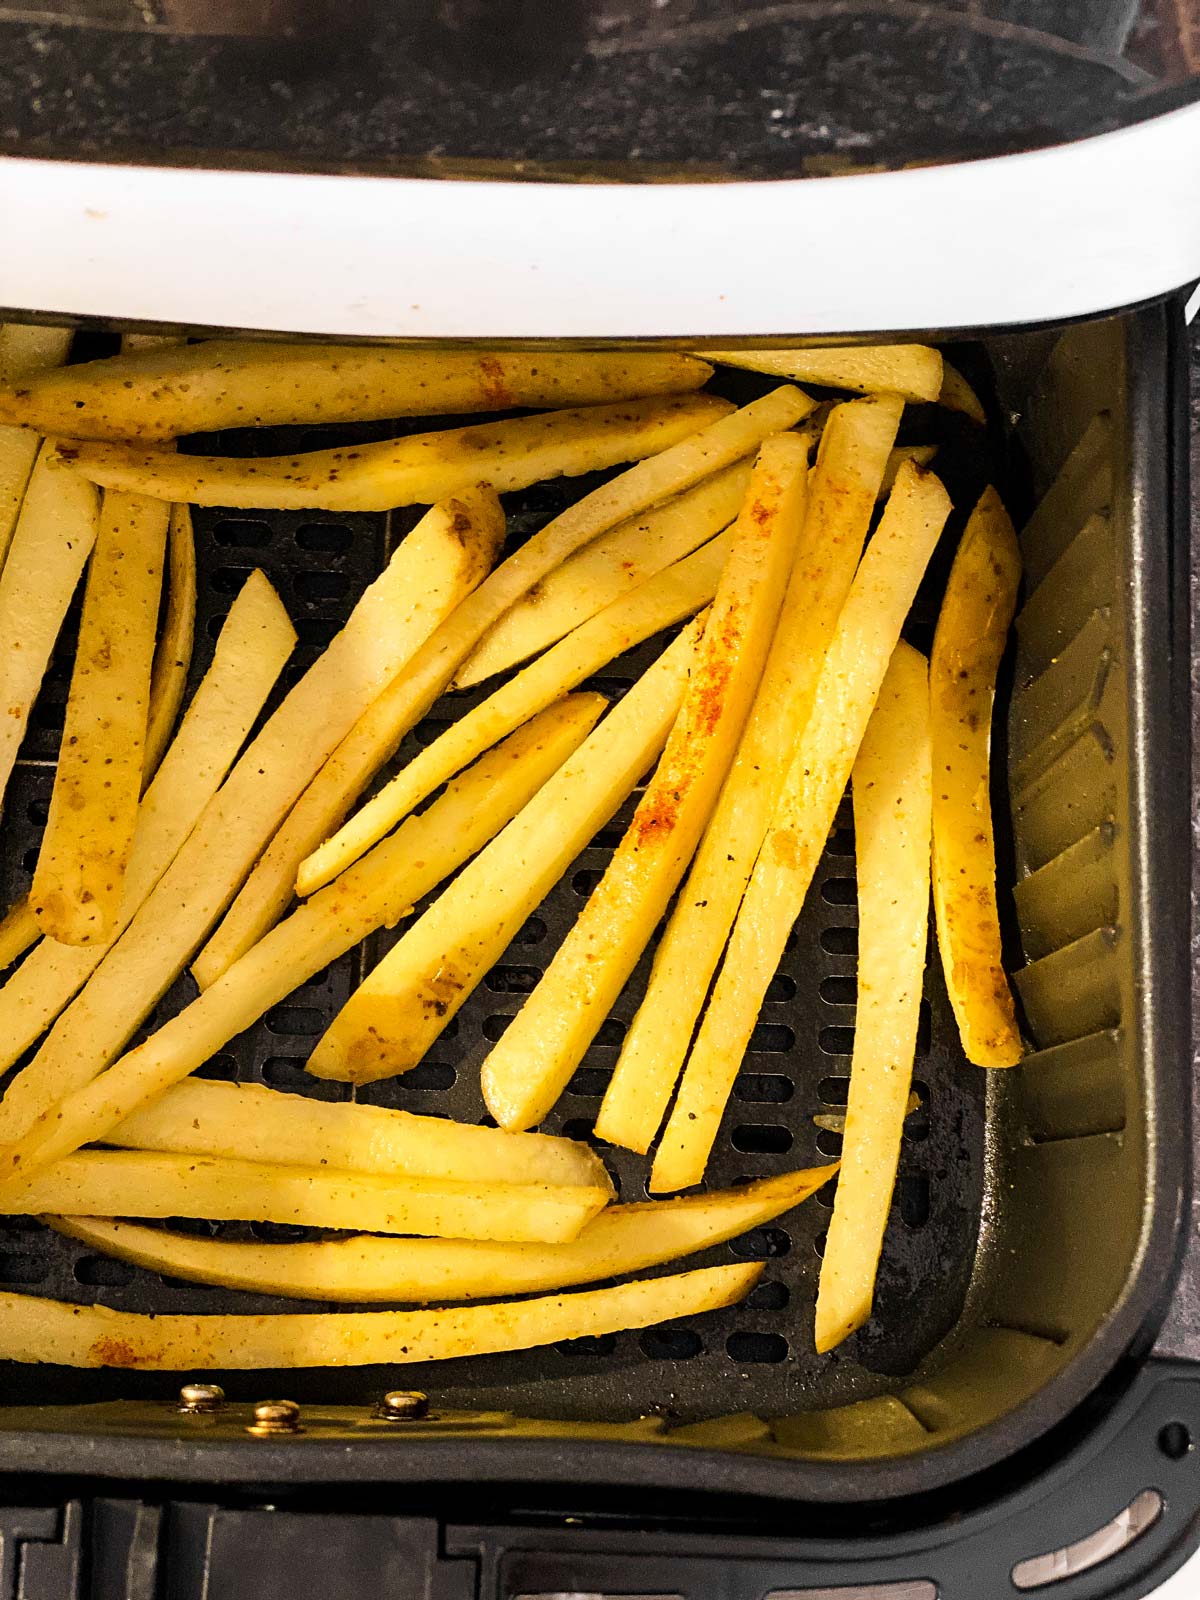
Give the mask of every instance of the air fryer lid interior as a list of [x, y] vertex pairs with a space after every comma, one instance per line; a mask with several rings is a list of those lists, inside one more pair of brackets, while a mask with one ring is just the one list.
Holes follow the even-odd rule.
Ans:
[[[284, 1393], [310, 1404], [365, 1405], [396, 1384], [428, 1390], [438, 1409], [493, 1412], [469, 1424], [475, 1447], [588, 1433], [568, 1475], [604, 1474], [606, 1439], [739, 1446], [720, 1469], [736, 1487], [829, 1500], [906, 1492], [914, 1457], [926, 1485], [990, 1463], [1050, 1428], [1148, 1334], [1170, 1284], [1186, 1161], [1179, 1119], [1156, 1117], [1157, 1104], [1183, 1104], [1187, 908], [1170, 707], [1179, 684], [1167, 605], [1172, 514], [1162, 442], [1171, 432], [1167, 311], [1163, 308], [1049, 335], [1014, 335], [953, 354], [986, 387], [990, 355], [1004, 413], [1021, 417], [1015, 458], [997, 433], [982, 450], [970, 423], [934, 408], [909, 412], [912, 428], [942, 441], [939, 463], [960, 511], [910, 617], [907, 636], [926, 650], [955, 537], [984, 480], [997, 477], [1018, 513], [1064, 470], [1070, 509], [1028, 547], [1029, 591], [998, 729], [996, 809], [1003, 894], [1034, 1053], [1018, 1070], [987, 1075], [963, 1062], [936, 958], [930, 962], [916, 1073], [923, 1105], [908, 1125], [873, 1321], [830, 1358], [811, 1353], [812, 1302], [831, 1194], [694, 1262], [764, 1259], [764, 1279], [745, 1305], [683, 1324], [506, 1356], [396, 1369], [216, 1374], [234, 1400]], [[811, 1119], [844, 1103], [853, 1035], [856, 923], [849, 808], [832, 836], [728, 1110], [708, 1174], [711, 1187], [829, 1159], [840, 1143]], [[197, 513], [201, 607], [194, 675], [203, 670], [219, 620], [251, 567], [262, 566], [295, 616], [307, 660], [330, 637], [410, 516]], [[478, 1064], [541, 971], [620, 836], [621, 816], [586, 849], [418, 1070], [358, 1092], [373, 1103], [479, 1119]], [[296, 1310], [296, 1301], [222, 1293], [109, 1261], [18, 1218], [0, 1234], [0, 1278], [13, 1288], [140, 1311]], [[303, 1073], [305, 1054], [379, 948], [338, 961], [211, 1062], [206, 1072], [329, 1097], [346, 1090]], [[32, 1428], [43, 1435], [92, 1430], [102, 1417], [72, 1410], [80, 1402], [172, 1398], [180, 1381], [164, 1375], [9, 1366], [3, 1374], [0, 1459]], [[6, 810], [0, 864], [8, 897], [25, 886], [48, 796], [67, 680], [66, 658], [52, 671]], [[546, 1127], [585, 1136], [647, 973], [644, 961]], [[507, 499], [513, 536], [527, 535], [589, 484], [547, 484]], [[623, 1199], [642, 1198], [643, 1159], [606, 1148]], [[172, 1435], [187, 1424], [154, 1411], [149, 1424], [122, 1408], [102, 1428]], [[596, 686], [619, 695], [658, 646], [618, 661]], [[236, 453], [285, 447], [277, 435], [222, 435], [217, 447]], [[294, 1470], [320, 1476], [321, 1430], [312, 1429]], [[289, 1230], [226, 1223], [223, 1236], [284, 1238]], [[1153, 650], [1138, 608], [1142, 592], [1156, 597]], [[405, 745], [402, 759], [441, 728], [436, 711]], [[748, 399], [761, 380], [726, 373], [727, 392]], [[185, 979], [159, 1008], [159, 1021], [191, 996]], [[379, 438], [395, 428], [382, 423], [336, 433]], [[518, 1456], [500, 1456], [490, 1471], [513, 1471]]]
[[534, 0], [236, 0], [66, 0], [50, 5], [0, 0], [0, 150], [21, 154], [158, 162], [407, 170], [451, 174], [774, 177], [997, 154], [1052, 144], [1125, 125], [1196, 97], [1200, 41], [1183, 8], [1166, 0], [1079, 0], [1053, 6], [1027, 0], [929, 6], [911, 0], [846, 0], [780, 5], [767, 0], [557, 0], [552, 21]]

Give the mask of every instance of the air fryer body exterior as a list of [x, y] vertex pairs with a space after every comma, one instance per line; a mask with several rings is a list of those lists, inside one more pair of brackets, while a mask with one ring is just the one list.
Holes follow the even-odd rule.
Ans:
[[[1022, 639], [1014, 655], [1003, 749], [1024, 774], [999, 801], [1017, 874], [1047, 868], [1083, 836], [1067, 818], [1080, 797], [1111, 846], [1117, 915], [1098, 909], [1080, 943], [1043, 928], [1026, 1005], [1038, 1051], [1017, 1074], [971, 1085], [939, 1043], [949, 1007], [935, 992], [929, 1077], [974, 1163], [951, 1194], [971, 1238], [950, 1314], [911, 1356], [882, 1345], [827, 1383], [789, 1353], [775, 1375], [753, 1364], [809, 1312], [798, 1300], [820, 1218], [784, 1238], [783, 1310], [705, 1331], [707, 1366], [631, 1345], [464, 1371], [218, 1375], [230, 1398], [214, 1410], [180, 1411], [172, 1379], [8, 1369], [0, 1389], [0, 1596], [221, 1595], [409, 1593], [453, 1600], [531, 1595], [762, 1595], [895, 1583], [897, 1600], [1009, 1597], [1022, 1562], [1079, 1545], [1124, 1515], [1108, 1560], [1063, 1555], [1055, 1598], [1144, 1593], [1188, 1556], [1200, 1528], [1200, 1253], [1192, 1243], [1189, 717], [1187, 285], [1200, 274], [1200, 102], [1185, 28], [1169, 70], [1148, 71], [1144, 6], [1085, 6], [1039, 92], [1047, 34], [1038, 7], [749, 6], [744, 25], [699, 0], [663, 20], [638, 8], [564, 7], [560, 40], [543, 40], [527, 6], [414, 5], [413, 28], [360, 8], [172, 4], [146, 29], [113, 6], [99, 33], [19, 16], [0, 1], [0, 86], [19, 91], [0, 117], [0, 316], [46, 317], [96, 329], [402, 340], [706, 346], [931, 338], [979, 361], [1013, 437], [997, 458], [1027, 512], [1097, 416], [1108, 419], [1112, 590], [1098, 604], [1118, 691], [1027, 735], [1020, 721], [1048, 652]], [[628, 110], [683, 71], [690, 103], [816, 28], [874, 27], [882, 90], [918, 36], [889, 33], [907, 10], [944, 24], [920, 130], [898, 110], [805, 117], [799, 85], [827, 81], [804, 52], [788, 56], [791, 98], [766, 74], [757, 105], [709, 93], [710, 143]], [[399, 38], [421, 53], [403, 110], [352, 125], [341, 96], [346, 59], [359, 62], [366, 101]], [[156, 151], [149, 130], [165, 81], [210, 89], [233, 62], [246, 109], [182, 102]], [[62, 1240], [49, 1291], [162, 1310], [161, 1287], [90, 1285]], [[252, 1403], [283, 1387], [301, 1403], [300, 1429], [276, 1438], [251, 1435]], [[410, 1379], [433, 1396], [430, 1416], [402, 1423], [375, 1413], [371, 1391]], [[991, 123], [944, 68], [980, 66], [984, 40], [999, 89]], [[202, 582], [219, 584], [235, 536], [214, 512], [201, 521]], [[914, 1244], [903, 1289], [914, 1298], [939, 1270]], [[460, 1084], [406, 1105], [471, 1114]], [[354, 536], [382, 554], [400, 528], [362, 520]], [[458, 91], [462, 117], [442, 123], [448, 83]], [[513, 99], [523, 73], [541, 123]], [[779, 1120], [802, 1142], [801, 1107]], [[129, 114], [112, 109], [124, 70]]]

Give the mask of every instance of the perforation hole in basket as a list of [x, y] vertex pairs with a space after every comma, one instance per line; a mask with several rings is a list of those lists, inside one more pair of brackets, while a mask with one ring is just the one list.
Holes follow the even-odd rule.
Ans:
[[218, 568], [211, 576], [210, 581], [217, 592], [232, 598], [240, 592], [254, 569], [249, 566], [231, 565]]
[[30, 1285], [44, 1282], [50, 1273], [50, 1265], [43, 1255], [30, 1251], [0, 1251], [0, 1283], [15, 1285]]
[[322, 1012], [315, 1007], [280, 1005], [268, 1012], [264, 1020], [267, 1028], [272, 1034], [312, 1037], [324, 1032], [326, 1021]]
[[485, 985], [492, 993], [527, 995], [531, 993], [536, 986], [541, 976], [541, 969], [533, 966], [500, 965], [489, 972], [485, 978]]
[[639, 1336], [639, 1345], [644, 1354], [651, 1359], [676, 1361], [693, 1359], [702, 1353], [704, 1346], [702, 1338], [692, 1328], [661, 1326], [644, 1330]]
[[342, 524], [319, 522], [305, 524], [296, 529], [294, 537], [298, 547], [307, 554], [317, 554], [342, 555], [349, 551], [353, 543], [353, 533]]
[[264, 522], [253, 520], [225, 519], [216, 523], [212, 530], [212, 536], [215, 542], [223, 547], [258, 550], [267, 548], [272, 542], [274, 535], [271, 526]]
[[553, 1347], [559, 1354], [572, 1360], [584, 1360], [593, 1358], [610, 1356], [616, 1349], [617, 1337], [614, 1333], [582, 1337], [578, 1339], [558, 1342]]
[[780, 1124], [756, 1124], [740, 1124], [732, 1130], [731, 1141], [734, 1148], [743, 1153], [758, 1154], [782, 1154], [790, 1150], [794, 1142], [794, 1136], [788, 1128]]
[[823, 881], [820, 891], [822, 900], [831, 906], [857, 906], [857, 883], [853, 877], [839, 876], [830, 876]]
[[822, 1028], [818, 1035], [818, 1045], [823, 1054], [835, 1056], [848, 1056], [852, 1053], [854, 1038], [854, 1027], [834, 1025]]
[[84, 1255], [74, 1262], [73, 1273], [76, 1282], [85, 1287], [123, 1287], [135, 1279], [135, 1268], [128, 1263], [104, 1256], [94, 1255]]
[[794, 1030], [785, 1024], [767, 1023], [759, 1023], [753, 1028], [748, 1047], [749, 1054], [760, 1054], [784, 1055], [791, 1051], [795, 1043], [796, 1038]]
[[855, 977], [848, 975], [835, 975], [824, 978], [820, 983], [819, 992], [821, 998], [826, 1004], [844, 1006], [857, 1004], [857, 983]]
[[347, 599], [351, 593], [352, 581], [348, 574], [335, 571], [314, 570], [298, 574], [294, 586], [295, 591], [307, 604], [317, 604]]
[[839, 1158], [842, 1152], [843, 1138], [841, 1133], [828, 1129], [820, 1129], [817, 1134], [815, 1142], [819, 1153], [832, 1159]]
[[821, 948], [827, 955], [857, 957], [858, 949], [858, 928], [853, 926], [836, 926], [823, 929], [819, 937]]
[[928, 1176], [923, 1173], [901, 1173], [898, 1181], [899, 1205], [901, 1218], [905, 1225], [912, 1229], [923, 1228], [929, 1219], [931, 1204], [930, 1184]]
[[791, 1247], [791, 1238], [783, 1228], [777, 1225], [757, 1228], [730, 1241], [729, 1248], [734, 1255], [742, 1259], [751, 1260], [779, 1259], [787, 1255]]
[[726, 1339], [726, 1351], [734, 1361], [747, 1364], [776, 1364], [787, 1359], [789, 1352], [788, 1341], [780, 1334], [744, 1330], [735, 1332]]
[[735, 1098], [746, 1104], [785, 1104], [794, 1096], [795, 1088], [791, 1078], [780, 1073], [743, 1073], [735, 1080], [734, 1091]]
[[605, 1094], [611, 1075], [603, 1069], [585, 1067], [577, 1069], [569, 1083], [567, 1092], [573, 1096], [584, 1098], [599, 1098]]

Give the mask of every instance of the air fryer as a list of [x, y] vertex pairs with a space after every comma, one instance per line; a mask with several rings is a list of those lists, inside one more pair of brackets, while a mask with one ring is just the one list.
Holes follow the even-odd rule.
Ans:
[[[951, 413], [917, 420], [937, 435], [957, 512], [906, 629], [926, 649], [955, 539], [982, 483], [996, 480], [1025, 531], [1026, 582], [997, 712], [995, 795], [1003, 912], [1030, 1053], [1017, 1070], [986, 1074], [964, 1063], [936, 960], [930, 960], [916, 1072], [923, 1105], [907, 1129], [873, 1320], [831, 1358], [811, 1353], [811, 1318], [829, 1195], [695, 1261], [763, 1259], [764, 1278], [745, 1305], [690, 1321], [520, 1354], [393, 1369], [164, 1375], [6, 1366], [0, 1408], [0, 1595], [378, 1593], [487, 1596], [877, 1593], [887, 1597], [1143, 1594], [1200, 1539], [1200, 1261], [1191, 1242], [1187, 279], [1200, 273], [1200, 225], [1179, 210], [1200, 166], [1195, 37], [1169, 7], [814, 5], [565, 7], [561, 29], [540, 29], [533, 6], [418, 5], [381, 12], [173, 6], [132, 18], [115, 2], [103, 17], [58, 21], [0, 12], [0, 182], [13, 242], [0, 264], [0, 307], [82, 324], [94, 345], [130, 326], [413, 339], [704, 344], [930, 337], [980, 386], [993, 419], [985, 441]], [[707, 1175], [714, 1186], [831, 1158], [838, 1140], [812, 1120], [844, 1103], [853, 1031], [856, 918], [849, 811], [836, 827], [747, 1057]], [[315, 652], [410, 524], [409, 513], [344, 515], [198, 511], [200, 674], [217, 624], [246, 570], [263, 567]], [[361, 1092], [376, 1103], [479, 1120], [478, 1065], [561, 939], [619, 835], [624, 812], [583, 853], [419, 1069]], [[0, 1239], [0, 1278], [15, 1289], [145, 1311], [286, 1310], [297, 1303], [168, 1281], [17, 1221]], [[380, 946], [337, 962], [208, 1065], [209, 1074], [325, 1094], [302, 1070], [306, 1053]], [[22, 888], [49, 790], [66, 678], [50, 674], [0, 832], [4, 892]], [[646, 973], [643, 963], [546, 1127], [586, 1137]], [[512, 541], [529, 534], [587, 486], [548, 484], [505, 498]], [[274, 1434], [249, 1433], [255, 1402], [284, 1395], [297, 1405]], [[606, 1148], [622, 1197], [638, 1197], [645, 1163]], [[1110, 178], [1102, 242], [1085, 230], [1097, 171]], [[616, 662], [600, 686], [620, 694], [654, 646]], [[759, 380], [724, 373], [726, 393], [748, 399]], [[292, 448], [300, 434], [272, 430], [253, 449]], [[187, 1380], [221, 1386], [220, 1395], [180, 1402]], [[241, 453], [247, 434], [185, 445]], [[399, 752], [415, 750], [446, 710], [438, 707]]]

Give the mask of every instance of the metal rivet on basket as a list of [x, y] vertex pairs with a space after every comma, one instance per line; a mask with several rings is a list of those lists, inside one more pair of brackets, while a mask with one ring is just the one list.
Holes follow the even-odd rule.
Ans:
[[427, 1416], [429, 1409], [428, 1395], [419, 1391], [391, 1391], [384, 1396], [374, 1413], [375, 1417], [382, 1420], [397, 1421], [416, 1420]]
[[178, 1410], [190, 1414], [199, 1414], [215, 1412], [223, 1406], [225, 1401], [224, 1391], [219, 1385], [206, 1383], [189, 1383], [180, 1388]]
[[296, 1402], [288, 1400], [267, 1400], [254, 1405], [254, 1422], [248, 1426], [247, 1432], [260, 1437], [298, 1434], [304, 1431], [300, 1423], [301, 1409]]

